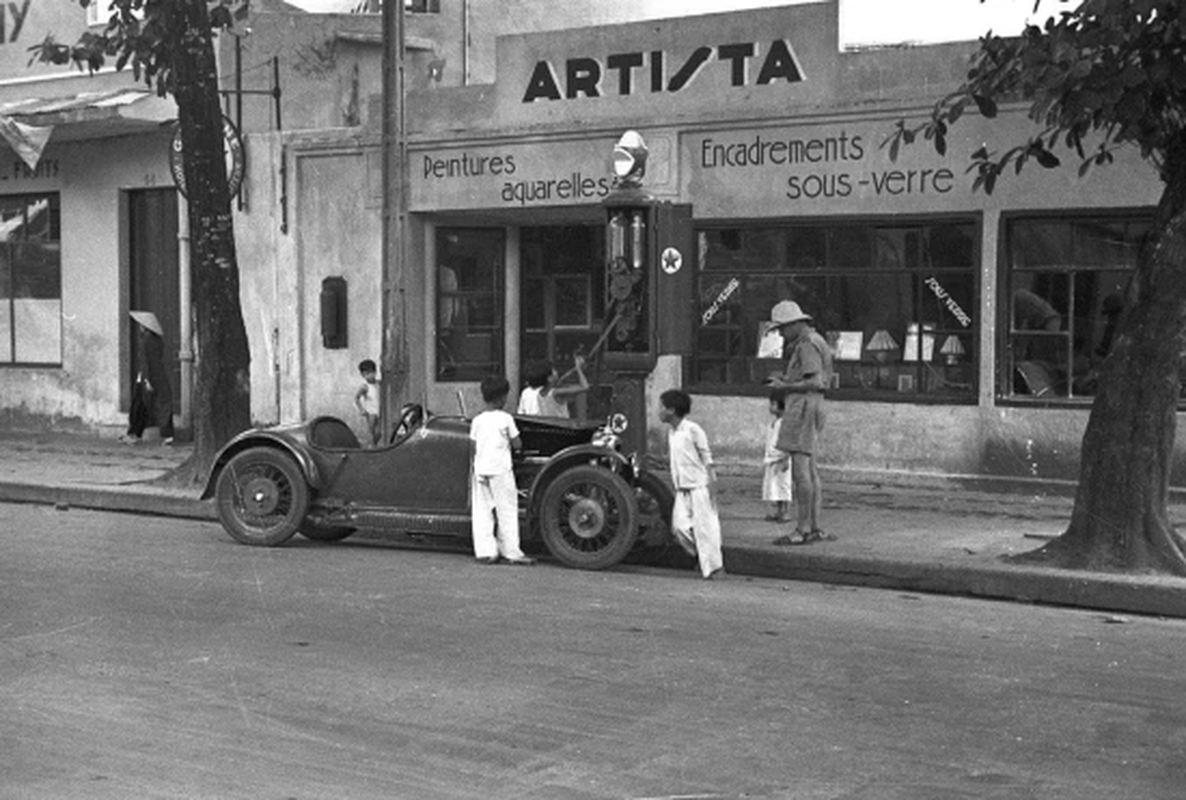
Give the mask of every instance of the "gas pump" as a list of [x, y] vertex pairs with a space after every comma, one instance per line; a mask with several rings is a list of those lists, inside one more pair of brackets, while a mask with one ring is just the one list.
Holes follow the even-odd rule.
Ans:
[[658, 412], [647, 408], [646, 383], [661, 353], [685, 355], [691, 353], [692, 268], [682, 269], [682, 258], [691, 248], [691, 208], [657, 200], [641, 188], [648, 152], [640, 134], [627, 130], [614, 149], [614, 188], [602, 203], [606, 211], [605, 336], [601, 365], [612, 385], [611, 412], [625, 414], [630, 424], [624, 436], [624, 448], [641, 454], [646, 452], [648, 423]]

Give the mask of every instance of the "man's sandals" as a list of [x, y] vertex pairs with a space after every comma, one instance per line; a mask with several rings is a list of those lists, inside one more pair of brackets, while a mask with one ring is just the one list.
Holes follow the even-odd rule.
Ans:
[[833, 534], [828, 534], [818, 528], [809, 532], [804, 532], [797, 530], [791, 534], [781, 536], [773, 540], [773, 544], [779, 546], [798, 546], [811, 544], [822, 541], [834, 541], [838, 538]]

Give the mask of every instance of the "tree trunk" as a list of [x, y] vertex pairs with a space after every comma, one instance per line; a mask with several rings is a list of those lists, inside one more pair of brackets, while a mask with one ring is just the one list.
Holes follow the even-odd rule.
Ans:
[[1106, 361], [1082, 443], [1079, 480], [1070, 525], [1063, 535], [1039, 550], [1015, 558], [1022, 563], [1045, 563], [1068, 568], [1104, 571], [1167, 573], [1186, 576], [1186, 545], [1168, 519], [1167, 502], [1180, 390], [1180, 367], [1186, 333], [1186, 147], [1180, 145], [1168, 154], [1162, 172], [1166, 187], [1159, 205], [1153, 241], [1142, 250], [1112, 352]]
[[197, 339], [193, 406], [194, 452], [175, 477], [189, 483], [203, 480], [220, 446], [250, 425], [250, 354], [240, 304], [239, 281], [229, 192], [226, 173], [221, 108], [209, 17], [205, 0], [176, 0], [169, 30], [169, 49], [173, 56], [170, 88], [178, 105], [191, 237], [194, 327]]

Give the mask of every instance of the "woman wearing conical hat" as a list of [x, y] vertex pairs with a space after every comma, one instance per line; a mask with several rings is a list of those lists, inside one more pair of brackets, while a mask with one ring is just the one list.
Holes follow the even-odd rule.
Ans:
[[173, 443], [173, 401], [169, 377], [165, 366], [163, 329], [153, 312], [133, 310], [129, 313], [136, 322], [139, 342], [136, 374], [127, 432], [119, 440], [133, 445], [141, 440], [145, 427], [159, 427], [162, 443], [168, 445]]

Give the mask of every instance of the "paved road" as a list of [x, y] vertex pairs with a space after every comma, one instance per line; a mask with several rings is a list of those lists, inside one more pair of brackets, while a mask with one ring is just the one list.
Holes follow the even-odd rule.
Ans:
[[541, 798], [845, 798], [849, 800], [1179, 798], [1186, 781], [1186, 679], [1181, 672], [1186, 623], [1034, 606], [741, 578], [706, 583], [687, 573], [641, 570], [586, 574], [554, 567], [481, 567], [462, 555], [360, 543], [261, 550], [235, 545], [212, 523], [0, 504], [0, 798]]

